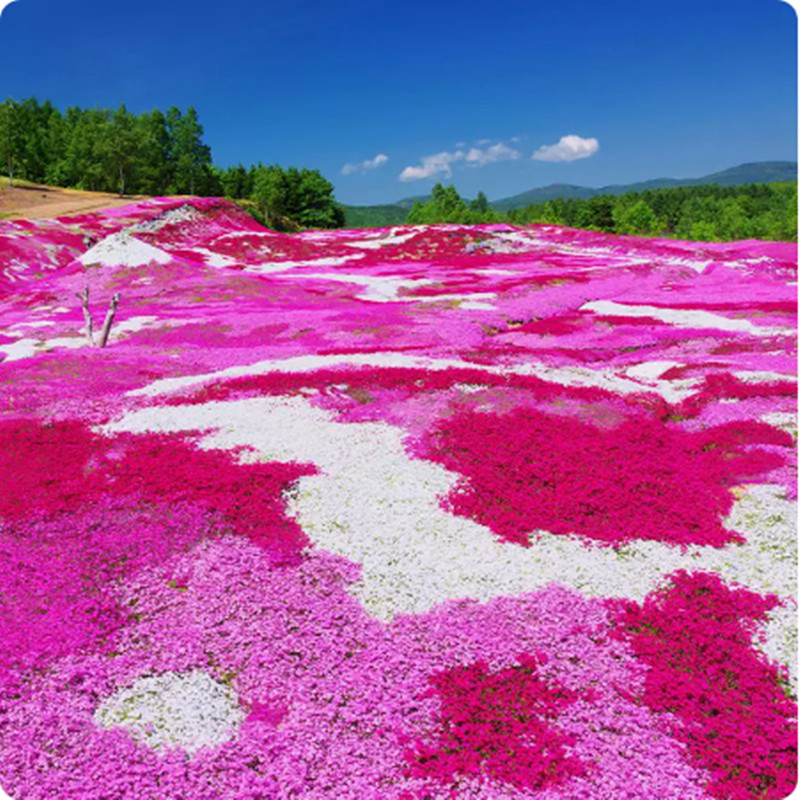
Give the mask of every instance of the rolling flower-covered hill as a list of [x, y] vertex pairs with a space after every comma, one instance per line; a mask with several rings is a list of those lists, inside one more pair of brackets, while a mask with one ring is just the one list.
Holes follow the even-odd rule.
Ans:
[[[796, 245], [750, 241], [713, 244], [621, 237], [549, 226], [418, 226], [366, 231], [271, 232], [226, 201], [160, 199], [79, 217], [0, 223], [0, 783], [14, 800], [33, 798], [576, 798], [784, 798], [796, 783]], [[121, 297], [107, 347], [92, 347], [85, 336], [81, 295], [86, 290], [97, 329], [114, 294]]]

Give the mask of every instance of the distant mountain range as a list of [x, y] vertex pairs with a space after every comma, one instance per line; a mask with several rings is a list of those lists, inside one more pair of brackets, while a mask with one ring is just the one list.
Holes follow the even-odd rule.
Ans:
[[[747, 163], [696, 178], [657, 178], [642, 182], [629, 184], [616, 184], [595, 188], [566, 184], [553, 184], [533, 189], [491, 202], [492, 207], [498, 211], [503, 212], [558, 198], [586, 198], [598, 195], [616, 195], [653, 189], [710, 184], [725, 186], [756, 183], [789, 182], [797, 181], [797, 162], [770, 161]], [[403, 224], [408, 212], [415, 202], [426, 202], [430, 196], [422, 195], [404, 198], [392, 204], [376, 206], [345, 206], [346, 224], [351, 227]]]
[[676, 179], [672, 178], [657, 178], [642, 182], [622, 185], [617, 184], [596, 188], [592, 188], [566, 184], [555, 184], [530, 190], [513, 196], [494, 201], [490, 204], [498, 211], [505, 211], [543, 202], [560, 197], [567, 198], [571, 197], [586, 198], [597, 195], [616, 195], [653, 189], [709, 184], [726, 186], [755, 183], [766, 183], [797, 180], [797, 163], [780, 161], [747, 163], [697, 178]]

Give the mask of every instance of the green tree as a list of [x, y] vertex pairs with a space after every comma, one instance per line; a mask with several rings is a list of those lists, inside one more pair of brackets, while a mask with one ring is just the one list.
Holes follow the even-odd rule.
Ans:
[[68, 138], [68, 128], [65, 118], [58, 109], [54, 109], [47, 119], [46, 126], [42, 133], [46, 155], [43, 174], [41, 179], [48, 184], [59, 184], [53, 173], [55, 168], [65, 157]]
[[344, 224], [344, 209], [335, 202], [332, 185], [316, 170], [291, 168], [284, 170], [276, 164], [268, 167], [261, 166], [256, 173], [252, 198], [268, 224], [277, 229], [286, 229], [296, 227], [309, 227], [328, 228], [339, 227]]
[[194, 107], [188, 107], [186, 114], [182, 114], [178, 108], [174, 106], [167, 111], [166, 119], [169, 133], [170, 151], [170, 159], [173, 171], [172, 193], [194, 195], [204, 179], [208, 180], [210, 174], [211, 158], [210, 148], [202, 142], [203, 130]]
[[106, 177], [106, 186], [111, 187], [116, 181], [120, 197], [124, 196], [126, 184], [137, 156], [137, 141], [134, 118], [128, 111], [123, 103], [114, 113], [109, 122], [104, 128], [102, 135], [95, 143], [94, 151], [97, 157], [103, 165]]
[[674, 232], [679, 238], [692, 239], [697, 238], [694, 233], [696, 223], [706, 223], [702, 230], [706, 231], [711, 230], [716, 232], [720, 215], [718, 202], [707, 193], [700, 193], [689, 195], [682, 205], [679, 218]]
[[11, 186], [16, 173], [22, 164], [23, 154], [23, 141], [22, 116], [19, 104], [9, 97], [0, 107], [0, 157]]
[[465, 221], [468, 209], [466, 204], [453, 185], [444, 186], [438, 183], [432, 188], [432, 201], [435, 211], [436, 221], [448, 223], [457, 223]]
[[615, 222], [613, 213], [614, 202], [612, 197], [605, 195], [598, 195], [581, 202], [578, 208], [576, 223], [577, 227], [607, 232], [613, 232], [615, 228]]
[[471, 209], [460, 196], [453, 185], [445, 186], [438, 183], [432, 187], [430, 200], [424, 203], [416, 202], [412, 207], [407, 218], [408, 224], [463, 223], [471, 222]]
[[733, 240], [737, 238], [741, 238], [746, 227], [747, 219], [743, 209], [737, 199], [733, 197], [729, 197], [721, 200], [718, 205], [719, 212], [718, 219], [718, 225], [716, 231], [717, 238], [726, 241]]
[[426, 218], [426, 206], [420, 201], [415, 201], [410, 209], [406, 219], [406, 224], [414, 225], [427, 224], [428, 220]]
[[52, 157], [50, 151], [51, 146], [56, 147], [58, 143], [50, 139], [50, 126], [51, 118], [60, 116], [58, 112], [48, 100], [41, 105], [36, 98], [32, 97], [24, 100], [18, 104], [18, 123], [20, 128], [21, 142], [21, 173], [29, 180], [36, 182], [44, 181], [48, 162]]
[[660, 232], [660, 227], [656, 216], [651, 208], [642, 198], [629, 205], [622, 204], [614, 206], [614, 215], [615, 229], [619, 234], [652, 235]]
[[691, 223], [688, 239], [699, 241], [717, 241], [715, 226], [712, 222], [705, 220], [699, 220]]
[[106, 188], [101, 143], [106, 135], [109, 122], [109, 112], [97, 109], [82, 110], [78, 108], [68, 108], [66, 118], [67, 125], [65, 154], [59, 163], [52, 169], [52, 173], [59, 178], [59, 185], [73, 186], [84, 189], [95, 190]]
[[467, 218], [469, 222], [473, 224], [490, 223], [495, 222], [499, 220], [499, 216], [490, 205], [486, 196], [482, 191], [479, 191], [477, 196], [469, 205]]
[[797, 183], [773, 183], [736, 186], [699, 185], [628, 193], [614, 197], [596, 196], [586, 199], [556, 199], [509, 212], [506, 218], [519, 224], [540, 222], [625, 233], [665, 234], [684, 239], [723, 240], [750, 238], [797, 241]]
[[300, 225], [307, 228], [336, 228], [344, 225], [344, 210], [335, 202], [332, 184], [328, 181], [316, 170], [302, 169], [300, 173], [300, 178], [297, 188], [297, 200], [299, 211], [295, 218]]
[[470, 203], [470, 209], [480, 214], [486, 214], [491, 211], [491, 208], [487, 198], [483, 191], [479, 191], [475, 199]]
[[286, 175], [280, 167], [275, 165], [267, 167], [262, 167], [256, 172], [252, 197], [269, 226], [279, 229], [283, 227], [283, 219], [287, 216], [289, 187]]
[[253, 190], [252, 182], [248, 172], [241, 163], [235, 167], [230, 167], [219, 171], [219, 178], [224, 195], [230, 198], [237, 199], [246, 198], [250, 196]]
[[136, 158], [134, 173], [136, 192], [151, 195], [166, 195], [172, 180], [172, 167], [170, 159], [170, 138], [165, 115], [160, 110], [156, 109], [151, 112], [142, 114], [135, 120]]

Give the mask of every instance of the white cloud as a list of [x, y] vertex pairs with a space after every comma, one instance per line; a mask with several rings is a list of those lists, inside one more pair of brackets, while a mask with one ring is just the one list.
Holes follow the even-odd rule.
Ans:
[[400, 181], [407, 182], [424, 179], [440, 174], [449, 178], [452, 174], [451, 164], [465, 159], [464, 151], [458, 150], [454, 152], [445, 151], [432, 155], [423, 157], [420, 166], [407, 166], [398, 177]]
[[476, 140], [475, 144], [479, 146], [483, 146], [489, 144], [491, 141], [491, 139], [483, 138], [482, 139]]
[[562, 137], [557, 144], [542, 146], [532, 154], [532, 158], [536, 160], [555, 162], [560, 161], [571, 161], [592, 156], [599, 150], [598, 140], [594, 138], [585, 139], [576, 135], [567, 135]]
[[501, 143], [497, 143], [483, 150], [474, 147], [467, 153], [466, 160], [471, 166], [482, 166], [486, 164], [501, 161], [518, 159], [520, 156], [520, 152]]
[[341, 170], [341, 175], [347, 175], [364, 172], [378, 168], [386, 164], [389, 159], [386, 154], [380, 153], [373, 158], [357, 163], [346, 163]]
[[[440, 174], [448, 178], [452, 176], [452, 165], [457, 162], [464, 161], [470, 166], [476, 167], [500, 161], [513, 160], [520, 157], [520, 152], [499, 142], [484, 149], [473, 147], [466, 152], [460, 148], [452, 152], [446, 151], [423, 157], [419, 165], [406, 167], [399, 176], [400, 181], [407, 182], [430, 178]], [[491, 140], [479, 140], [487, 143]]]

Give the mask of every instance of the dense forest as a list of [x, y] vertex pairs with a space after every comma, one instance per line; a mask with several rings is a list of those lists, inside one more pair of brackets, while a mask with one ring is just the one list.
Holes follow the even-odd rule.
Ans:
[[632, 192], [616, 196], [600, 195], [585, 199], [558, 199], [507, 212], [506, 220], [518, 224], [543, 222], [615, 233], [671, 237], [683, 239], [709, 241], [729, 241], [739, 239], [759, 239], [797, 241], [797, 182], [727, 186], [705, 185]]
[[134, 115], [122, 104], [117, 110], [69, 108], [62, 114], [51, 102], [29, 98], [20, 102], [9, 98], [0, 105], [0, 164], [12, 183], [16, 177], [35, 183], [127, 194], [225, 196], [239, 200], [255, 216], [275, 228], [292, 229], [303, 227], [342, 227], [345, 214], [333, 197], [333, 186], [316, 170], [257, 165], [220, 168], [213, 166], [211, 150], [203, 140], [204, 131], [195, 108], [159, 110]]
[[436, 185], [428, 202], [416, 202], [407, 216], [407, 223], [462, 223], [471, 224], [504, 221], [515, 224], [548, 223], [613, 233], [658, 236], [707, 241], [726, 241], [751, 238], [790, 241], [797, 240], [797, 182], [730, 186], [705, 185], [631, 192], [619, 195], [598, 195], [588, 198], [561, 198], [501, 213], [491, 208], [482, 192], [472, 203], [462, 199], [453, 186]]
[[454, 186], [435, 185], [430, 197], [415, 202], [406, 215], [399, 206], [343, 207], [335, 201], [332, 184], [316, 170], [262, 164], [215, 167], [196, 110], [172, 108], [134, 115], [122, 104], [117, 110], [68, 107], [63, 114], [51, 102], [29, 98], [23, 101], [7, 100], [0, 105], [0, 165], [9, 177], [58, 186], [132, 194], [225, 196], [236, 200], [259, 220], [276, 229], [367, 227], [398, 224], [510, 222], [516, 224], [542, 222], [616, 233], [715, 241], [749, 238], [797, 240], [797, 182], [731, 186], [703, 185], [555, 199], [503, 212], [495, 210], [481, 191], [472, 202], [461, 198]]

